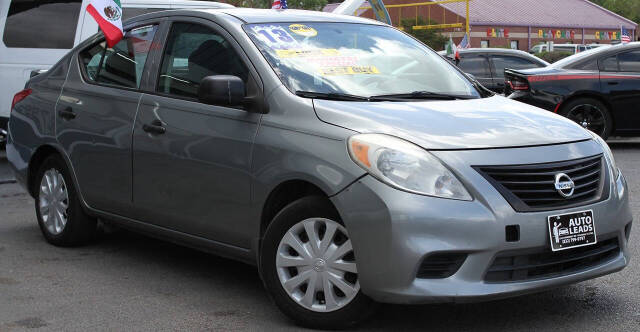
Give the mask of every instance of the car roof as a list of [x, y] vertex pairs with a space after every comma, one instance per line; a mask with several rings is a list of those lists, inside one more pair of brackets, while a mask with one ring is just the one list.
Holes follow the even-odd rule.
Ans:
[[640, 47], [640, 42], [632, 42], [628, 43], [620, 44], [613, 45], [609, 47], [599, 47], [595, 48], [575, 54], [560, 60], [552, 64], [551, 67], [560, 68], [564, 68], [583, 61], [588, 61], [603, 54], [615, 53], [629, 49], [635, 49]]
[[463, 49], [459, 51], [462, 53], [495, 53], [516, 54], [530, 56], [530, 54], [526, 52], [519, 50], [504, 48], [470, 48], [468, 49]]
[[[268, 23], [291, 22], [325, 22], [348, 23], [360, 23], [382, 25], [387, 25], [380, 22], [365, 18], [355, 16], [334, 14], [325, 12], [290, 9], [282, 10], [266, 9], [244, 8], [226, 8], [224, 9], [216, 9], [215, 12], [223, 12], [247, 23]], [[209, 12], [212, 10], [203, 9], [202, 12]]]
[[[460, 52], [461, 54], [470, 53], [479, 53], [477, 54], [485, 53], [502, 54], [519, 55], [528, 58], [533, 58], [543, 63], [547, 63], [544, 60], [534, 56], [525, 51], [512, 49], [500, 48], [470, 48], [468, 49], [461, 49]], [[446, 55], [446, 51], [439, 51], [438, 53], [441, 55]]]
[[145, 7], [150, 6], [154, 8], [222, 8], [232, 8], [236, 6], [226, 3], [209, 1], [189, 0], [121, 0], [121, 4], [125, 7]]

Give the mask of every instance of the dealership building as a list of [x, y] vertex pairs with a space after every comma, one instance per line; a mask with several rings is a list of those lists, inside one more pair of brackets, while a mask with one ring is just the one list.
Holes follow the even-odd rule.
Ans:
[[[637, 24], [587, 0], [538, 0], [534, 1], [514, 0], [471, 0], [469, 6], [471, 47], [508, 47], [523, 50], [527, 50], [542, 42], [552, 41], [557, 44], [571, 43], [576, 44], [588, 44], [597, 43], [602, 44], [619, 43], [622, 30], [633, 40], [637, 40]], [[445, 35], [452, 35], [455, 42], [459, 43], [464, 35], [464, 27], [466, 23], [466, 2], [450, 2], [424, 5], [425, 1], [407, 0], [384, 0], [385, 5], [391, 6], [388, 10], [394, 26], [398, 26], [400, 20], [416, 19], [418, 17], [423, 20], [438, 24], [460, 25], [463, 27], [443, 28]], [[357, 14], [364, 17], [374, 18], [373, 13], [370, 9], [360, 9]], [[328, 4], [323, 11], [331, 11], [339, 4]]]

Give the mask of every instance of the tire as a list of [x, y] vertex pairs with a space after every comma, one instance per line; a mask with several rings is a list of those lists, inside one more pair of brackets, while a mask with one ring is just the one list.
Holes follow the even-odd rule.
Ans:
[[596, 99], [584, 97], [572, 100], [563, 106], [559, 114], [572, 120], [585, 128], [590, 130], [601, 136], [605, 140], [609, 137], [613, 130], [613, 120], [607, 107], [603, 103]]
[[[288, 205], [276, 215], [266, 231], [261, 246], [259, 269], [266, 289], [280, 310], [300, 326], [317, 329], [341, 329], [353, 326], [366, 319], [376, 311], [377, 304], [360, 291], [356, 273], [340, 271], [336, 269], [336, 262], [343, 264], [340, 268], [355, 271], [355, 257], [352, 250], [341, 250], [335, 248], [350, 248], [350, 240], [336, 210], [325, 197], [305, 197]], [[327, 251], [319, 250], [327, 255], [310, 255], [317, 258], [306, 260], [313, 263], [298, 267], [283, 267], [283, 263], [275, 256], [302, 259], [306, 256], [286, 244], [291, 242], [291, 234], [298, 234], [296, 239], [300, 241], [304, 248], [310, 249], [311, 241], [306, 228], [309, 224], [317, 232], [318, 241], [324, 240], [327, 234], [334, 234], [326, 246], [322, 246], [323, 242], [317, 242], [319, 247], [328, 247]], [[288, 279], [289, 281], [302, 276], [307, 279], [289, 293], [285, 288], [282, 280]], [[313, 281], [317, 281], [317, 285], [323, 289], [308, 292]], [[337, 285], [338, 283], [348, 291], [342, 292]], [[339, 257], [334, 261], [330, 256]], [[329, 270], [336, 273], [330, 276]], [[304, 303], [312, 303], [310, 307]], [[310, 302], [304, 300], [311, 298]], [[312, 252], [307, 249], [307, 254]], [[298, 300], [293, 298], [298, 295]]]
[[[96, 238], [97, 229], [96, 219], [86, 216], [65, 163], [59, 155], [50, 155], [41, 165], [33, 184], [33, 190], [35, 198], [35, 207], [38, 223], [44, 237], [50, 244], [63, 247], [75, 246], [87, 243]], [[52, 190], [56, 195], [49, 194]]]

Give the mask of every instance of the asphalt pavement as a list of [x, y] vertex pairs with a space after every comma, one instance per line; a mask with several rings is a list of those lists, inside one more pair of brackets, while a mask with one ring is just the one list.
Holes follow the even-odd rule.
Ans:
[[[96, 244], [79, 248], [67, 249], [50, 246], [43, 239], [37, 226], [32, 199], [15, 183], [0, 184], [0, 331], [85, 331], [246, 330], [250, 331], [299, 330], [270, 302], [254, 267], [124, 231], [106, 236]], [[358, 328], [363, 331], [384, 330], [485, 331], [640, 331], [640, 227], [636, 224], [632, 231], [630, 250], [632, 258], [630, 265], [619, 273], [541, 293], [486, 303], [407, 306], [385, 305], [373, 319]], [[617, 163], [629, 181], [634, 220], [640, 220], [640, 143], [611, 141]], [[0, 183], [11, 178], [4, 155], [0, 154]]]

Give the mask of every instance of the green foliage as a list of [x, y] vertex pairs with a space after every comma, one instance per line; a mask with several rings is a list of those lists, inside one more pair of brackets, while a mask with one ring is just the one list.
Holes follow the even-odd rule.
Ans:
[[[441, 29], [414, 30], [411, 28], [415, 25], [427, 25], [426, 21], [421, 17], [418, 17], [417, 24], [415, 19], [402, 19], [400, 25], [404, 31], [410, 34], [425, 44], [429, 46], [435, 50], [442, 50], [444, 46], [447, 42], [449, 38], [444, 36]], [[429, 24], [438, 24], [431, 20]]]
[[553, 63], [562, 59], [569, 56], [573, 55], [573, 53], [569, 52], [555, 51], [551, 52], [543, 51], [545, 52], [536, 53], [535, 55], [540, 58], [550, 63]]
[[640, 24], [640, 0], [590, 0], [594, 3], [603, 7], [635, 22]]
[[[299, 9], [314, 10], [319, 11], [328, 3], [327, 0], [287, 0], [288, 8], [293, 9]], [[237, 7], [260, 8], [271, 8], [273, 1], [271, 0], [227, 0], [226, 2], [233, 5]]]

